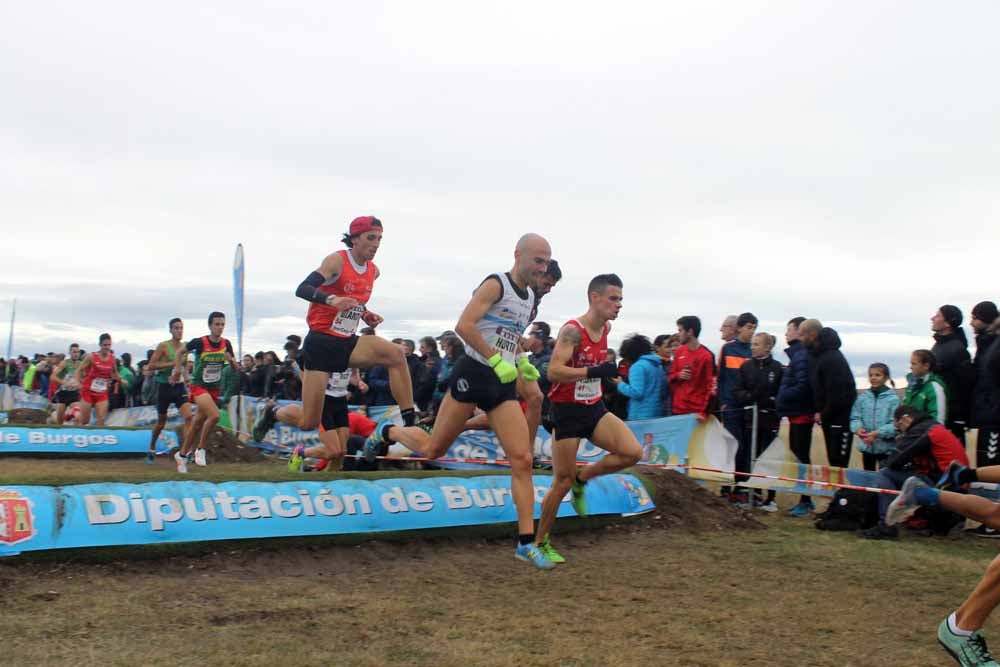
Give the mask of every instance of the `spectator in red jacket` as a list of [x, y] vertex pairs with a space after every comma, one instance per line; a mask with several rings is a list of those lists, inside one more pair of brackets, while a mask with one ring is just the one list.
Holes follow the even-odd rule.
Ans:
[[[960, 442], [950, 430], [925, 413], [911, 406], [904, 405], [897, 408], [893, 415], [895, 427], [900, 434], [895, 450], [891, 450], [877, 476], [875, 486], [886, 489], [901, 489], [906, 480], [915, 476], [933, 486], [953, 460], [964, 466], [969, 465], [964, 443]], [[887, 494], [878, 494], [879, 523], [861, 534], [864, 538], [895, 540], [898, 536], [898, 528], [894, 525], [890, 526], [885, 523], [886, 514], [893, 497]]]
[[705, 421], [715, 374], [715, 360], [713, 354], [699, 342], [698, 338], [701, 332], [701, 322], [697, 316], [684, 316], [677, 320], [679, 346], [676, 351], [669, 375], [673, 414], [698, 414], [698, 421]]

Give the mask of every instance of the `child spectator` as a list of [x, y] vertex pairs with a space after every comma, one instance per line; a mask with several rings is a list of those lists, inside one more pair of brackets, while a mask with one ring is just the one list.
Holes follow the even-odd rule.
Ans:
[[911, 371], [907, 376], [908, 384], [903, 402], [903, 405], [912, 407], [928, 415], [935, 420], [942, 424], [946, 424], [947, 416], [948, 391], [942, 379], [935, 373], [936, 367], [936, 358], [930, 350], [920, 349], [912, 352], [910, 365]]
[[891, 377], [889, 368], [886, 364], [879, 362], [870, 365], [868, 371], [870, 387], [860, 395], [852, 408], [850, 426], [852, 432], [858, 436], [857, 449], [862, 453], [864, 470], [874, 471], [878, 461], [883, 460], [894, 445], [897, 433], [893, 420], [893, 415], [900, 402], [895, 390], [895, 385]]
[[[781, 384], [784, 370], [781, 364], [774, 359], [771, 353], [776, 341], [773, 335], [762, 332], [754, 335], [751, 341], [751, 358], [742, 364], [735, 379], [732, 396], [739, 407], [757, 406], [756, 431], [752, 415], [748, 415], [744, 421], [744, 436], [737, 454], [736, 469], [741, 472], [749, 472], [751, 468], [751, 450], [756, 458], [777, 438], [780, 422], [776, 409], [776, 397]], [[765, 511], [778, 512], [774, 490], [768, 490], [766, 501], [758, 494], [753, 503]], [[748, 478], [737, 475], [735, 479], [740, 483]], [[737, 488], [735, 492], [741, 494], [742, 490]]]

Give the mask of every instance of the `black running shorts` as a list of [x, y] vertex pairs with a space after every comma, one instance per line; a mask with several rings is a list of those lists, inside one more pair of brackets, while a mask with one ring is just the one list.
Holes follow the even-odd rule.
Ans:
[[586, 405], [575, 403], [552, 403], [552, 412], [554, 424], [553, 436], [557, 440], [576, 438], [590, 439], [599, 422], [608, 412], [602, 400], [590, 405]]
[[456, 363], [451, 375], [449, 388], [452, 396], [456, 401], [464, 403], [472, 403], [484, 411], [489, 412], [505, 401], [516, 401], [516, 382], [502, 384], [493, 369], [467, 356], [462, 356]]
[[179, 409], [188, 399], [186, 385], [182, 382], [172, 384], [167, 382], [162, 383], [158, 383], [157, 411], [158, 415], [166, 415], [171, 404], [175, 405]]
[[357, 341], [357, 336], [343, 338], [310, 330], [303, 343], [302, 358], [304, 370], [314, 371], [333, 372], [344, 372], [349, 366], [349, 360]]
[[348, 402], [347, 397], [334, 397], [326, 395], [324, 399], [323, 410], [321, 418], [321, 425], [322, 429], [327, 431], [349, 427], [348, 412]]
[[77, 390], [69, 390], [61, 389], [53, 395], [52, 403], [68, 405], [80, 401], [80, 392]]

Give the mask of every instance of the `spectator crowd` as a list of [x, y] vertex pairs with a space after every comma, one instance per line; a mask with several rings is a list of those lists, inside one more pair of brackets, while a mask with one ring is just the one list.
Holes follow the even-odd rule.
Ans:
[[[608, 360], [617, 363], [618, 376], [604, 381], [604, 399], [610, 411], [629, 422], [693, 413], [700, 422], [714, 414], [737, 442], [736, 472], [749, 473], [754, 459], [776, 439], [781, 420], [788, 420], [788, 447], [800, 462], [810, 464], [813, 432], [820, 429], [830, 466], [848, 467], [853, 447], [860, 450], [864, 469], [876, 472], [882, 488], [898, 489], [910, 475], [932, 478], [965, 455], [966, 430], [978, 429], [975, 464], [983, 466], [1000, 463], [1000, 346], [995, 345], [1000, 323], [996, 304], [986, 300], [973, 306], [969, 323], [975, 335], [974, 355], [964, 331], [961, 308], [943, 304], [931, 317], [932, 338], [928, 347], [911, 351], [905, 391], [897, 391], [889, 365], [876, 359], [868, 368], [868, 387], [859, 393], [837, 331], [812, 318], [791, 317], [783, 333], [787, 366], [773, 358], [778, 336], [758, 330], [760, 321], [750, 312], [726, 317], [718, 329], [722, 343], [717, 354], [702, 343], [703, 327], [697, 315], [677, 318], [676, 331], [650, 337], [637, 333], [625, 337], [617, 351], [608, 350]], [[301, 395], [301, 336], [288, 335], [281, 355], [272, 350], [243, 355], [237, 370], [225, 365], [220, 400], [227, 401], [237, 393], [258, 398], [297, 400]], [[456, 360], [464, 354], [464, 344], [452, 330], [418, 340], [394, 339], [407, 360], [416, 404], [424, 422], [431, 422], [443, 398]], [[67, 354], [51, 353], [0, 361], [0, 379], [51, 399], [87, 353], [74, 343]], [[110, 409], [156, 403], [149, 369], [145, 368], [154, 352], [134, 366], [128, 352], [114, 358], [118, 374], [110, 393]], [[542, 396], [523, 399], [541, 401], [542, 425], [551, 430], [547, 372], [555, 341], [550, 324], [536, 320], [522, 340], [522, 347], [541, 375]], [[394, 404], [386, 367], [375, 366], [351, 379], [349, 400], [353, 405], [378, 406]], [[773, 492], [765, 497], [740, 486], [748, 477], [737, 474], [734, 486], [722, 492], [734, 504], [777, 512]], [[804, 517], [816, 510], [810, 498], [804, 495], [789, 513]], [[866, 536], [884, 539], [895, 538], [895, 528], [879, 523]], [[368, 327], [360, 335], [374, 335]]]

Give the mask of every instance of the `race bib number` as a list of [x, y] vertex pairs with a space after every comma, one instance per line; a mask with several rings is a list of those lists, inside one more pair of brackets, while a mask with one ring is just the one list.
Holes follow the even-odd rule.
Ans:
[[493, 343], [493, 347], [499, 351], [504, 359], [511, 363], [515, 363], [515, 358], [519, 348], [520, 338], [519, 334], [509, 329], [503, 328], [498, 328]]
[[349, 370], [341, 372], [332, 372], [327, 386], [326, 393], [332, 397], [342, 397], [347, 395], [349, 382], [352, 372]]
[[206, 364], [203, 370], [202, 379], [206, 384], [219, 382], [221, 379], [222, 365], [217, 363], [212, 363], [210, 364]]
[[335, 333], [342, 336], [353, 336], [358, 327], [365, 309], [360, 304], [348, 310], [339, 312], [333, 321], [330, 329]]
[[94, 378], [91, 382], [90, 391], [96, 393], [103, 393], [108, 391], [109, 383], [107, 378]]
[[574, 400], [583, 402], [592, 401], [602, 396], [601, 378], [593, 378], [589, 379], [579, 380], [575, 382], [574, 393]]

